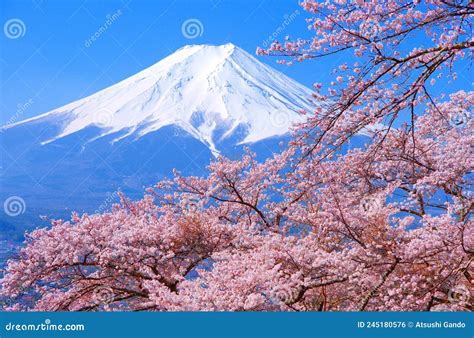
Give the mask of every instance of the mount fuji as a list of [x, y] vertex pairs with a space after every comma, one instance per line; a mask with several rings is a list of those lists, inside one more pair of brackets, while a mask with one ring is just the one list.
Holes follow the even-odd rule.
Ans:
[[3, 128], [4, 130], [16, 127], [44, 123], [56, 126], [58, 131], [54, 136], [41, 139], [41, 145], [48, 144], [92, 126], [99, 128], [98, 134], [87, 142], [114, 134], [113, 143], [128, 137], [138, 138], [167, 126], [174, 125], [182, 129], [201, 142], [213, 152], [218, 154], [217, 144], [240, 131], [239, 144], [254, 143], [267, 138], [286, 134], [293, 123], [303, 121], [297, 110], [311, 109], [310, 99], [311, 93], [307, 88], [260, 62], [243, 50], [229, 43], [221, 46], [199, 45], [186, 46], [154, 65], [119, 83], [90, 96], [36, 117]]
[[119, 189], [133, 195], [143, 193], [143, 187], [169, 176], [174, 167], [185, 174], [200, 174], [205, 172], [205, 166], [220, 153], [229, 156], [241, 152], [243, 146], [248, 145], [263, 157], [278, 149], [278, 143], [287, 136], [291, 125], [304, 120], [299, 110], [312, 110], [317, 103], [311, 102], [311, 91], [307, 88], [283, 74], [260, 62], [243, 50], [231, 44], [218, 46], [204, 45], [186, 46], [150, 67], [114, 85], [87, 97], [35, 117], [0, 128], [0, 199], [5, 200], [11, 196], [19, 196], [25, 201], [26, 212], [18, 217], [1, 216], [0, 221], [28, 228], [41, 224], [38, 215], [66, 217], [72, 210], [93, 212], [106, 204], [111, 194]]

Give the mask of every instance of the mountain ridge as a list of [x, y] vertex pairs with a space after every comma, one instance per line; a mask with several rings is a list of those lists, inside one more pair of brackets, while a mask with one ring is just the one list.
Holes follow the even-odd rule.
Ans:
[[237, 145], [257, 142], [267, 138], [287, 134], [292, 124], [304, 121], [298, 111], [312, 109], [311, 91], [307, 88], [283, 74], [262, 63], [240, 48], [230, 43], [221, 46], [207, 45], [193, 45], [185, 46], [153, 65], [117, 83], [98, 92], [38, 116], [3, 127], [4, 130], [31, 123], [46, 122], [54, 125], [60, 132], [56, 135], [40, 141], [42, 145], [50, 143], [91, 126], [99, 127], [100, 131], [92, 140], [104, 137], [119, 132], [123, 134], [112, 142], [131, 136], [138, 138], [169, 125], [178, 126], [203, 143], [215, 154], [220, 153], [217, 143], [239, 133], [236, 141]]
[[22, 214], [13, 218], [0, 209], [0, 222], [4, 222], [9, 228], [0, 234], [0, 240], [22, 238], [23, 233], [37, 227], [49, 226], [49, 222], [38, 216], [68, 219], [71, 211], [94, 213], [119, 190], [133, 199], [140, 198], [145, 188], [172, 176], [175, 168], [184, 175], [201, 176], [206, 174], [207, 166], [219, 154], [236, 159], [240, 158], [246, 146], [256, 153], [258, 160], [263, 160], [281, 149], [280, 143], [286, 143], [289, 139], [288, 131], [292, 123], [302, 121], [303, 116], [297, 112], [301, 109], [312, 109], [311, 91], [285, 75], [260, 62], [243, 50], [231, 44], [221, 46], [203, 45], [186, 46], [146, 69], [96, 93], [40, 115], [0, 128], [0, 200], [4, 201], [13, 196], [24, 200], [26, 208]]

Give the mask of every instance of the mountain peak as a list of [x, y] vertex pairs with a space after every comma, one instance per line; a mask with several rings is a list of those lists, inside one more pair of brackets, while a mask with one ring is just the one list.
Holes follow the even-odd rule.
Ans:
[[194, 48], [199, 49], [205, 48], [212, 49], [221, 49], [232, 50], [238, 48], [237, 46], [232, 43], [229, 42], [221, 45], [205, 44], [194, 44], [186, 45], [178, 49], [176, 52], [183, 49], [190, 49]]
[[237, 53], [246, 53], [245, 51], [231, 43], [228, 43], [221, 45], [201, 44], [197, 45], [187, 45], [182, 47], [164, 59], [149, 68], [153, 70], [155, 66], [160, 69], [163, 65], [170, 66], [174, 64], [181, 63], [186, 59], [196, 59], [202, 64], [209, 64], [218, 62], [222, 62]]
[[[223, 58], [227, 58], [236, 50], [244, 51], [243, 50], [231, 43], [227, 43], [222, 45], [202, 44], [196, 44], [186, 45], [180, 48], [166, 58], [164, 59], [171, 58], [175, 58], [179, 56], [187, 57], [195, 53], [208, 53], [218, 55]], [[157, 63], [163, 62], [162, 60]]]
[[21, 124], [42, 121], [56, 125], [60, 131], [55, 137], [42, 140], [42, 144], [50, 143], [91, 126], [99, 127], [100, 132], [94, 139], [110, 135], [120, 135], [115, 138], [114, 142], [132, 135], [137, 138], [166, 126], [174, 124], [205, 144], [214, 154], [218, 152], [217, 144], [230, 136], [236, 137], [239, 144], [256, 142], [266, 138], [286, 134], [294, 122], [299, 122], [303, 118], [297, 111], [311, 109], [310, 90], [281, 73], [262, 63], [245, 51], [231, 43], [220, 45], [187, 45], [152, 66], [114, 85], [89, 96], [47, 113], [17, 124]]

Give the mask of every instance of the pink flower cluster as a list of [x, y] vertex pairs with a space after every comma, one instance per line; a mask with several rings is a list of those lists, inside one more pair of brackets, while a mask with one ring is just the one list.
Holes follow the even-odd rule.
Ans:
[[[75, 213], [70, 221], [54, 221], [52, 228], [37, 230], [30, 234], [18, 259], [9, 261], [2, 283], [2, 294], [18, 301], [10, 310], [26, 309], [22, 297], [34, 295], [35, 303], [27, 309], [42, 311], [106, 310], [205, 311], [384, 311], [473, 310], [472, 297], [474, 246], [472, 171], [473, 122], [470, 117], [474, 104], [474, 92], [457, 91], [446, 97], [432, 95], [424, 84], [445, 69], [447, 73], [473, 49], [473, 41], [468, 35], [469, 18], [474, 10], [467, 1], [326, 1], [308, 1], [301, 5], [315, 16], [308, 21], [315, 34], [313, 40], [279, 43], [260, 53], [304, 60], [351, 51], [361, 59], [352, 66], [346, 63], [339, 65], [331, 96], [315, 95], [324, 105], [307, 114], [308, 121], [295, 127], [293, 142], [283, 151], [260, 164], [250, 152], [237, 161], [221, 158], [210, 165], [207, 177], [184, 177], [176, 173], [174, 180], [161, 182], [149, 189], [143, 200], [132, 202], [125, 197], [108, 213], [80, 216]], [[428, 37], [432, 45], [408, 50], [402, 44], [416, 33]], [[370, 136], [370, 142], [351, 149], [350, 144], [361, 133]], [[316, 91], [324, 89], [321, 84], [315, 84]]]

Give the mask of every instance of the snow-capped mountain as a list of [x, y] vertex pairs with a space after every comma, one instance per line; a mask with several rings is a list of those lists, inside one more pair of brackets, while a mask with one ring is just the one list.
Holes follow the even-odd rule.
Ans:
[[229, 43], [221, 46], [199, 45], [186, 46], [152, 66], [129, 78], [99, 92], [52, 111], [7, 127], [12, 128], [21, 125], [43, 122], [54, 126], [58, 132], [40, 140], [43, 145], [53, 142], [91, 126], [99, 127], [98, 134], [93, 136], [92, 140], [115, 134], [110, 142], [116, 142], [124, 138], [132, 136], [138, 138], [167, 126], [176, 125], [203, 143], [215, 154], [219, 152], [218, 143], [238, 133], [236, 142], [241, 144], [252, 143], [274, 136], [280, 136], [287, 133], [292, 124], [303, 119], [298, 110], [311, 110], [310, 98], [312, 93], [305, 87], [281, 73], [260, 62], [243, 50]]
[[229, 156], [239, 155], [244, 145], [249, 146], [262, 158], [279, 149], [278, 143], [285, 138], [291, 125], [303, 118], [297, 111], [313, 109], [310, 90], [279, 72], [260, 62], [243, 50], [231, 44], [219, 46], [200, 45], [184, 47], [152, 66], [104, 90], [44, 114], [0, 128], [0, 202], [3, 203], [13, 197], [25, 207], [14, 218], [6, 213], [6, 208], [0, 208], [0, 222], [6, 231], [0, 231], [0, 239], [21, 237], [23, 230], [50, 224], [39, 220], [39, 215], [68, 218], [72, 210], [92, 212], [104, 211], [117, 201], [117, 190], [123, 191], [133, 198], [142, 197], [143, 189], [170, 175], [175, 168], [185, 174], [204, 175], [206, 166], [219, 153]]

